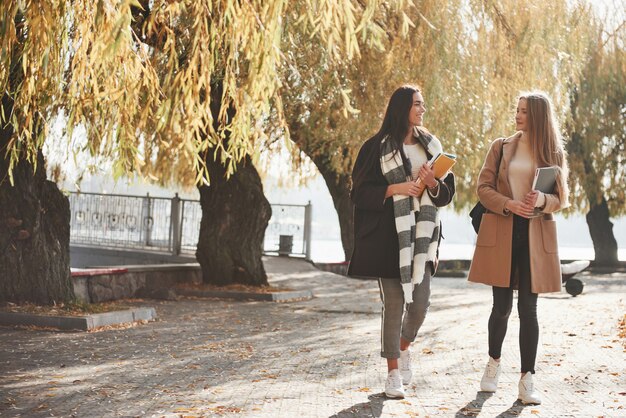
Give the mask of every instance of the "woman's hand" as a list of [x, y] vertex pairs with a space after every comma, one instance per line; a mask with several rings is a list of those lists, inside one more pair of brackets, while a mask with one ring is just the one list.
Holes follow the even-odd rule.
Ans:
[[515, 214], [522, 217], [527, 218], [531, 217], [534, 213], [534, 206], [530, 205], [525, 202], [514, 200], [508, 200], [505, 205], [506, 209]]
[[419, 170], [418, 176], [423, 183], [429, 188], [435, 187], [438, 183], [434, 176], [434, 172], [428, 163], [424, 163]]
[[539, 196], [539, 192], [535, 190], [532, 190], [526, 195], [524, 199], [524, 203], [534, 208], [536, 207], [536, 203]]
[[418, 197], [420, 192], [420, 187], [413, 181], [406, 182], [389, 185], [387, 188], [387, 191], [385, 197], [390, 197], [393, 195], [405, 195], [407, 196]]

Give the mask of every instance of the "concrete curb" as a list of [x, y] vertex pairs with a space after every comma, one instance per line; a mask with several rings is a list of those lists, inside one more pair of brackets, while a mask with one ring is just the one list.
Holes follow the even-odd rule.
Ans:
[[[466, 278], [469, 270], [469, 260], [440, 260], [438, 269], [434, 277], [462, 278]], [[345, 276], [347, 275], [348, 262], [338, 262], [334, 263], [312, 263], [316, 268], [322, 271], [326, 271]]]
[[117, 311], [81, 316], [49, 316], [10, 312], [0, 312], [0, 325], [17, 326], [32, 326], [56, 328], [62, 330], [72, 330], [87, 331], [98, 327], [136, 322], [142, 320], [151, 321], [157, 318], [156, 310], [152, 307], [144, 307], [121, 311]]
[[210, 298], [222, 298], [240, 300], [253, 300], [279, 302], [287, 302], [309, 300], [313, 298], [313, 294], [311, 290], [286, 291], [282, 292], [259, 293], [249, 292], [225, 291], [216, 291], [189, 289], [176, 289], [176, 293], [181, 296], [203, 297]]
[[438, 269], [434, 277], [436, 278], [440, 277], [451, 278], [467, 278], [468, 272], [464, 270], [440, 270]]

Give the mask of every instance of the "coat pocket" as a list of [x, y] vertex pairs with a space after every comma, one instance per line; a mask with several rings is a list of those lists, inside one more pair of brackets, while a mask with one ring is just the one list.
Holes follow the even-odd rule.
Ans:
[[496, 245], [497, 239], [498, 215], [491, 213], [485, 213], [482, 217], [478, 234], [476, 245], [483, 247], [492, 247]]
[[541, 221], [541, 231], [543, 247], [545, 252], [553, 254], [558, 252], [558, 246], [556, 225], [556, 221], [543, 219]]

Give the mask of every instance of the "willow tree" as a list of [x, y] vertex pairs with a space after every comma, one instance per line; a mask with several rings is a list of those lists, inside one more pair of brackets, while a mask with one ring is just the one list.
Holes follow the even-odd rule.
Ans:
[[[303, 0], [299, 1], [241, 2], [232, 1], [214, 1], [209, 6], [202, 2], [186, 2], [173, 5], [168, 2], [141, 1], [141, 8], [135, 10], [136, 26], [144, 34], [140, 42], [150, 44], [150, 64], [160, 78], [160, 87], [168, 105], [160, 114], [166, 122], [154, 139], [147, 141], [146, 155], [155, 155], [140, 171], [153, 175], [174, 174], [173, 182], [180, 183], [179, 173], [198, 173], [193, 180], [198, 183], [203, 211], [197, 257], [202, 267], [204, 281], [221, 284], [234, 282], [250, 284], [266, 284], [267, 280], [261, 259], [264, 233], [271, 214], [270, 206], [263, 194], [262, 185], [254, 163], [270, 139], [267, 134], [271, 120], [284, 126], [280, 69], [285, 64], [281, 38], [290, 35], [291, 27], [284, 24], [285, 13], [298, 18], [303, 34], [316, 34], [325, 46], [325, 53], [331, 61], [349, 60], [358, 55], [361, 38], [377, 39], [376, 24], [370, 19], [379, 2]], [[189, 154], [196, 159], [193, 169], [189, 170]]]
[[[56, 108], [55, 100], [63, 94], [61, 87], [67, 40], [66, 5], [47, 2], [27, 9], [20, 8], [16, 2], [3, 2], [0, 18], [0, 90], [2, 95], [0, 113], [0, 301], [31, 301], [41, 303], [63, 302], [72, 298], [73, 294], [70, 282], [69, 255], [69, 203], [53, 182], [47, 181], [45, 164], [41, 148], [47, 133], [46, 117]], [[59, 22], [58, 25], [45, 22]]]
[[[595, 251], [595, 265], [616, 265], [618, 261], [618, 247], [610, 217], [623, 216], [626, 212], [626, 197], [624, 185], [626, 177], [626, 26], [624, 21], [613, 31], [605, 29], [605, 25], [598, 23], [591, 26], [594, 36], [589, 41], [589, 53], [579, 81], [570, 85], [570, 116], [568, 126], [568, 133], [570, 140], [567, 144], [571, 171], [570, 182], [573, 203], [586, 213], [586, 218]], [[626, 16], [626, 10], [622, 4], [621, 16]]]
[[51, 122], [60, 115], [65, 117], [68, 133], [66, 139], [72, 138], [71, 130], [79, 125], [86, 130], [85, 148], [94, 155], [113, 161], [116, 175], [133, 170], [142, 163], [136, 137], [152, 127], [154, 118], [150, 113], [163, 103], [154, 71], [146, 63], [147, 54], [132, 42], [132, 34], [127, 28], [130, 21], [131, 1], [117, 2], [113, 5], [105, 2], [51, 0], [38, 2], [7, 1], [3, 3], [0, 25], [0, 40], [2, 47], [0, 70], [0, 84], [3, 94], [0, 167], [0, 239], [3, 249], [0, 259], [0, 300], [37, 302], [42, 304], [69, 301], [74, 297], [70, 279], [69, 248], [69, 201], [53, 183], [47, 180], [43, 146], [51, 137]]
[[82, 148], [103, 161], [112, 161], [114, 177], [135, 172], [164, 184], [199, 184], [202, 198], [203, 217], [197, 256], [202, 266], [205, 282], [267, 283], [261, 259], [263, 235], [270, 214], [253, 162], [265, 144], [267, 120], [274, 117], [284, 122], [281, 105], [279, 67], [284, 64], [280, 41], [284, 34], [283, 16], [295, 10], [306, 30], [322, 38], [334, 60], [340, 61], [358, 55], [361, 36], [376, 39], [376, 25], [370, 18], [380, 2], [304, 0], [295, 2], [281, 1], [103, 0], [99, 2], [59, 0], [32, 2], [10, 0], [3, 3], [0, 25], [2, 48], [0, 78], [3, 93], [2, 104], [0, 211], [2, 254], [0, 258], [1, 300], [49, 302], [72, 298], [69, 271], [69, 214], [67, 201], [45, 177], [42, 148], [49, 135], [51, 121], [61, 114], [68, 128], [62, 139], [70, 152], [75, 152], [72, 131], [79, 126], [86, 132]]
[[[401, 62], [410, 44], [406, 37], [409, 30], [415, 26], [408, 14], [395, 15], [389, 7], [378, 12], [375, 18], [384, 32], [381, 43], [364, 50], [359, 58], [349, 63], [336, 62], [329, 59], [319, 38], [311, 38], [301, 31], [295, 31], [285, 39], [285, 49], [290, 65], [284, 68], [284, 76], [289, 87], [283, 94], [283, 99], [290, 137], [297, 147], [292, 149], [296, 168], [308, 158], [314, 163], [324, 180], [332, 198], [338, 217], [345, 260], [350, 259], [353, 243], [352, 203], [349, 196], [351, 168], [360, 144], [378, 129], [389, 93], [399, 83], [415, 80], [396, 70], [405, 68]], [[287, 16], [288, 23], [297, 27], [297, 16]], [[300, 48], [306, 42], [314, 44], [311, 48]], [[419, 21], [415, 33], [423, 29]], [[402, 46], [394, 49], [394, 44]], [[419, 7], [424, 8], [424, 2]]]
[[316, 53], [299, 48], [305, 39], [292, 36], [287, 50], [291, 65], [285, 69], [290, 88], [283, 95], [291, 136], [300, 151], [309, 156], [325, 179], [338, 213], [345, 257], [349, 258], [352, 247], [352, 207], [348, 196], [350, 171], [360, 144], [379, 128], [388, 98], [393, 90], [403, 83], [412, 82], [422, 86], [427, 106], [425, 125], [440, 138], [448, 150], [459, 155], [459, 161], [454, 170], [458, 180], [455, 209], [462, 210], [475, 201], [475, 180], [489, 143], [494, 139], [511, 133], [515, 95], [521, 90], [539, 88], [550, 91], [560, 105], [564, 102], [562, 81], [575, 71], [581, 51], [571, 41], [586, 21], [588, 10], [580, 5], [572, 6], [563, 0], [544, 5], [541, 1], [485, 3], [481, 1], [465, 2], [450, 0], [445, 2], [425, 1], [403, 13], [390, 13], [391, 9], [379, 10], [374, 19], [386, 33], [379, 44], [362, 52], [360, 59], [347, 63], [331, 63], [324, 59], [321, 47], [312, 48]]

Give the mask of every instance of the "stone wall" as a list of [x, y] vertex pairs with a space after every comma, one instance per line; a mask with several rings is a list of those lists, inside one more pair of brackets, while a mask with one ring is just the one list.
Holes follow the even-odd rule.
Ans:
[[120, 266], [109, 269], [105, 268], [91, 269], [72, 269], [72, 278], [75, 296], [80, 301], [86, 303], [95, 303], [128, 298], [144, 298], [167, 299], [175, 298], [175, 294], [171, 288], [175, 285], [181, 283], [199, 283], [203, 280], [199, 263], [189, 263], [187, 264], [170, 264], [148, 265]]

